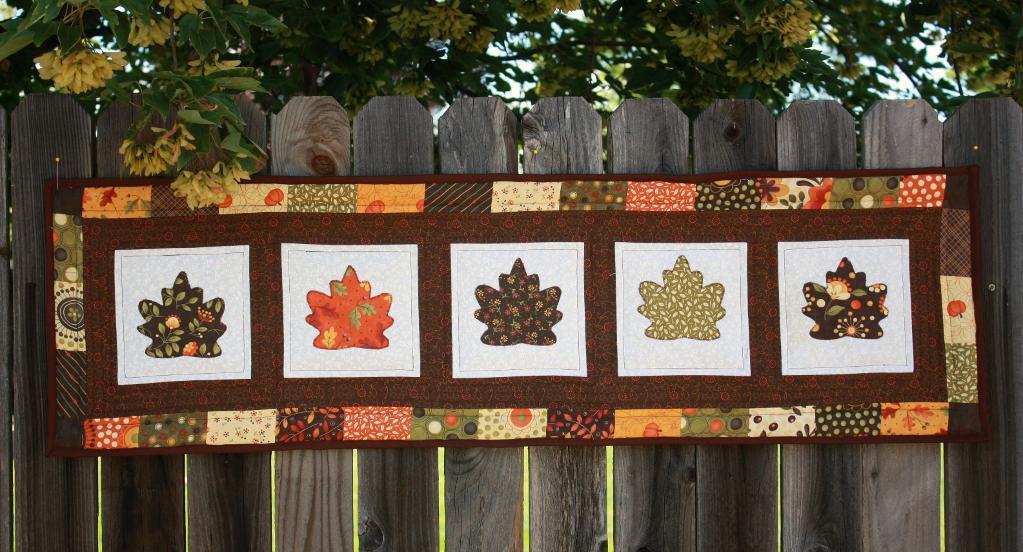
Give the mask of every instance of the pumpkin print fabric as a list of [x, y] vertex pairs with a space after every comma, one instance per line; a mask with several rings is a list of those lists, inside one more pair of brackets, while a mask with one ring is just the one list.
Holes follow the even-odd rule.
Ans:
[[558, 340], [552, 329], [564, 316], [557, 308], [562, 293], [559, 287], [541, 289], [539, 275], [528, 274], [521, 259], [516, 259], [510, 273], [500, 275], [498, 289], [483, 284], [476, 288], [475, 297], [481, 308], [474, 312], [474, 317], [488, 327], [480, 338], [485, 345], [504, 346], [520, 344], [537, 345], [554, 345]]
[[888, 310], [884, 303], [887, 293], [887, 285], [882, 283], [867, 285], [865, 272], [856, 272], [849, 259], [843, 257], [835, 270], [827, 272], [825, 285], [808, 281], [803, 287], [803, 294], [807, 304], [802, 309], [802, 313], [816, 322], [809, 332], [811, 337], [822, 340], [840, 339], [846, 337], [861, 339], [879, 339], [885, 334], [879, 323], [888, 316]]
[[155, 358], [174, 358], [186, 356], [207, 358], [220, 356], [222, 351], [217, 341], [228, 329], [221, 321], [225, 310], [225, 301], [219, 297], [204, 302], [203, 288], [191, 287], [186, 272], [180, 272], [171, 287], [162, 289], [162, 301], [158, 303], [147, 299], [140, 302], [138, 309], [145, 322], [136, 329], [153, 341], [146, 349], [146, 355]]
[[391, 294], [385, 292], [372, 297], [370, 281], [360, 281], [353, 266], [348, 266], [341, 281], [331, 281], [329, 286], [330, 296], [315, 290], [307, 293], [307, 300], [312, 313], [306, 317], [306, 321], [320, 332], [313, 342], [313, 347], [330, 350], [351, 348], [380, 349], [388, 347], [389, 341], [383, 332], [394, 324], [394, 319], [387, 315], [393, 301]]
[[663, 272], [663, 286], [646, 280], [640, 284], [639, 292], [645, 304], [638, 306], [638, 312], [650, 320], [651, 324], [645, 331], [645, 335], [653, 339], [666, 340], [685, 338], [701, 340], [712, 340], [720, 338], [720, 332], [715, 323], [725, 316], [725, 310], [721, 305], [725, 290], [723, 284], [715, 283], [704, 286], [702, 273], [691, 269], [685, 255], [680, 255], [676, 261], [674, 268]]

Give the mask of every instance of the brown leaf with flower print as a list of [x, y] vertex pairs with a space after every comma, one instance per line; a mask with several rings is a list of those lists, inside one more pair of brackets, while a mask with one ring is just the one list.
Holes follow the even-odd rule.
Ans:
[[887, 286], [882, 283], [867, 285], [865, 273], [856, 271], [848, 258], [843, 257], [834, 271], [826, 272], [826, 285], [808, 281], [803, 287], [803, 293], [806, 303], [801, 312], [815, 322], [809, 333], [812, 338], [822, 340], [833, 340], [848, 337], [859, 339], [879, 339], [885, 334], [879, 323], [887, 317], [889, 311], [885, 305]]
[[147, 356], [155, 358], [175, 358], [184, 356], [205, 357], [218, 357], [222, 352], [217, 340], [228, 330], [222, 319], [225, 309], [225, 301], [220, 297], [204, 302], [204, 289], [190, 286], [186, 272], [181, 271], [171, 287], [162, 290], [160, 303], [146, 299], [140, 302], [138, 309], [144, 320], [143, 324], [137, 327], [138, 331], [152, 340], [146, 351]]
[[562, 292], [558, 286], [541, 290], [539, 276], [535, 274], [527, 274], [522, 259], [516, 259], [510, 273], [500, 275], [498, 289], [485, 285], [477, 286], [475, 296], [481, 308], [474, 312], [474, 317], [488, 326], [480, 338], [484, 344], [495, 346], [506, 346], [520, 344], [548, 346], [557, 343], [557, 337], [552, 329], [564, 316], [557, 308]]

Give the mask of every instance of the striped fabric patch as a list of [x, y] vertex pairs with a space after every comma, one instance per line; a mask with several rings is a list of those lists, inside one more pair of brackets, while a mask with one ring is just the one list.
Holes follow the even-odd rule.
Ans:
[[66, 418], [85, 417], [86, 397], [84, 386], [86, 373], [85, 368], [86, 360], [85, 353], [80, 351], [70, 351], [58, 350], [56, 358], [56, 406], [59, 417]]
[[427, 184], [425, 194], [425, 212], [446, 213], [466, 212], [471, 213], [489, 213], [491, 208], [493, 183], [449, 183]]

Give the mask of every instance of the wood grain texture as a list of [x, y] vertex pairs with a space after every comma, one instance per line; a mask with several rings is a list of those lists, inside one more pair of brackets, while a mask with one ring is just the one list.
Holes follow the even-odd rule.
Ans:
[[207, 552], [264, 552], [272, 550], [270, 508], [270, 453], [255, 454], [211, 454], [187, 456], [188, 516], [188, 550]]
[[760, 102], [744, 100], [716, 100], [694, 120], [693, 139], [694, 172], [702, 173], [743, 170], [772, 169], [776, 168], [776, 136], [775, 122], [771, 114]]
[[403, 175], [430, 174], [434, 172], [433, 122], [429, 113], [415, 98], [404, 96], [374, 97], [356, 116], [354, 130], [355, 171], [358, 176], [381, 175]]
[[[743, 551], [774, 550], [777, 546], [777, 473], [778, 447], [774, 445], [750, 446], [699, 446], [696, 453], [697, 473], [697, 546], [699, 550]], [[716, 100], [696, 118], [693, 129], [694, 145], [694, 168], [696, 173], [737, 170], [772, 169], [776, 166], [776, 131], [774, 118], [759, 102], [748, 100]]]
[[[416, 550], [423, 551], [436, 550], [439, 544], [438, 479], [437, 451], [433, 449], [390, 449], [361, 449], [358, 461], [359, 493], [359, 534], [360, 550], [371, 552]], [[358, 175], [394, 175], [433, 173], [433, 143], [432, 120], [427, 111], [412, 97], [376, 97], [355, 118], [354, 132], [355, 170]]]
[[628, 99], [618, 106], [609, 119], [608, 142], [608, 168], [610, 173], [648, 173], [689, 174], [689, 120], [676, 105], [666, 98], [654, 99]]
[[446, 174], [469, 173], [518, 173], [517, 156], [518, 122], [511, 110], [497, 97], [479, 98], [457, 98], [441, 117], [438, 123], [438, 144], [441, 172]]
[[[861, 458], [857, 446], [782, 445], [782, 550], [816, 552], [860, 550], [861, 518]], [[788, 170], [848, 169], [856, 166], [855, 122], [849, 113], [835, 101], [800, 101], [792, 104], [778, 119], [778, 169]]]
[[[606, 492], [606, 447], [530, 447], [529, 451], [530, 473], [530, 550], [585, 551], [605, 550], [607, 545]], [[522, 120], [525, 172], [535, 174], [576, 173], [602, 174], [601, 119], [591, 106], [579, 97], [541, 98]]]
[[[139, 550], [166, 551], [182, 550], [185, 544], [184, 501], [184, 458], [180, 455], [168, 456], [126, 457], [108, 457], [101, 462], [101, 506], [103, 514], [103, 550], [131, 552]], [[98, 117], [96, 149], [98, 177], [119, 177], [127, 174], [119, 148], [127, 132], [141, 117], [141, 108], [127, 103], [117, 102], [106, 108]]]
[[[284, 552], [347, 551], [353, 548], [353, 477], [352, 450], [321, 450], [283, 451], [276, 453], [276, 492], [277, 550]], [[350, 175], [350, 130], [347, 113], [332, 97], [297, 97], [290, 100], [278, 115], [273, 116], [271, 130], [274, 174], [287, 176], [318, 175], [317, 170], [329, 170], [328, 175]]]
[[1018, 393], [1023, 387], [1023, 342], [1020, 338], [1023, 321], [1023, 303], [1019, 293], [1023, 260], [1020, 244], [1023, 239], [1023, 198], [1019, 178], [1023, 171], [1023, 112], [1011, 98], [969, 100], [944, 122], [944, 161], [947, 166], [979, 165], [980, 171], [980, 214], [982, 281], [988, 287], [982, 298], [985, 309], [984, 339], [986, 343], [988, 374], [987, 387], [992, 433], [990, 441], [976, 444], [950, 444], [946, 446], [946, 544], [948, 550], [1008, 551], [1023, 548], [1023, 526], [1020, 522], [1023, 487], [1020, 483], [1019, 452], [1023, 429]]
[[[267, 551], [272, 549], [272, 531], [270, 453], [219, 455], [207, 454], [187, 456], [188, 516], [188, 548], [190, 552]], [[262, 148], [266, 146], [266, 124], [254, 110], [258, 108], [248, 98], [238, 98], [240, 109], [248, 113], [245, 134]]]
[[[10, 250], [8, 210], [8, 188], [7, 184], [8, 166], [8, 121], [6, 111], [0, 108], [0, 420], [12, 420], [12, 409], [11, 394], [13, 325], [11, 295]], [[12, 544], [12, 529], [13, 523], [12, 512], [11, 463], [12, 452], [11, 431], [0, 431], [0, 550], [9, 550]]]
[[602, 174], [602, 157], [601, 118], [584, 99], [579, 97], [552, 97], [540, 99], [521, 120], [524, 146], [523, 161], [526, 173], [549, 174], [570, 172]]
[[70, 178], [92, 176], [92, 124], [89, 116], [72, 97], [64, 95], [31, 94], [13, 111], [11, 121], [11, 167], [14, 234], [13, 319], [19, 322], [14, 325], [14, 411], [13, 460], [16, 467], [16, 548], [22, 550], [63, 552], [68, 550], [91, 551], [97, 548], [97, 465], [94, 459], [67, 459], [46, 457], [47, 399], [46, 351], [49, 343], [45, 331], [44, 300], [48, 292], [45, 275], [45, 259], [52, 254], [48, 233], [52, 223], [43, 220], [44, 179], [58, 175], [54, 156], [60, 156], [60, 176]]
[[351, 174], [350, 124], [348, 115], [334, 98], [322, 96], [293, 97], [278, 114], [272, 115], [270, 151], [272, 175], [307, 175], [326, 176]]
[[[860, 446], [862, 493], [862, 545], [864, 550], [938, 550], [940, 546], [940, 444], [886, 444]], [[863, 163], [865, 168], [926, 167], [940, 166], [942, 162], [942, 125], [935, 110], [922, 100], [879, 101], [865, 113], [863, 119]]]
[[277, 551], [285, 552], [349, 551], [353, 549], [353, 478], [352, 450], [296, 450], [277, 453], [276, 486]]
[[[614, 534], [616, 550], [635, 551], [696, 551], [696, 448], [692, 446], [619, 446], [614, 448]], [[657, 173], [689, 174], [689, 120], [673, 103], [665, 99], [644, 100], [627, 100], [617, 108], [610, 118], [608, 138], [609, 148], [608, 162], [610, 173]]]
[[[523, 549], [523, 448], [450, 448], [445, 451], [444, 464], [446, 504], [445, 537], [447, 549], [453, 551], [517, 551]], [[517, 120], [500, 98], [462, 98], [455, 100], [439, 120], [438, 139], [442, 174], [471, 173], [517, 173]]]

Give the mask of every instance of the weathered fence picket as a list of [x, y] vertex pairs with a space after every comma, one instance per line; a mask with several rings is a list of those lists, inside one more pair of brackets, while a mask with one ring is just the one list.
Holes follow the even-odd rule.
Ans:
[[[531, 550], [587, 551], [600, 550], [607, 546], [606, 493], [606, 456], [604, 447], [561, 448], [557, 447], [530, 447], [529, 452], [530, 474], [530, 528]], [[536, 174], [577, 173], [603, 174], [601, 127], [601, 119], [589, 104], [579, 97], [542, 98], [522, 119], [524, 173]]]
[[[361, 549], [368, 551], [437, 550], [439, 542], [438, 462], [436, 449], [389, 449], [361, 450], [358, 459], [359, 493], [358, 499], [359, 519], [358, 531]], [[412, 97], [379, 97], [371, 100], [355, 118], [354, 133], [355, 175], [403, 175], [428, 174], [434, 172], [433, 123], [427, 110]]]
[[51, 253], [48, 241], [52, 222], [43, 220], [44, 180], [58, 176], [69, 178], [91, 177], [93, 165], [93, 139], [91, 118], [72, 97], [60, 95], [31, 94], [13, 111], [11, 119], [11, 177], [14, 241], [13, 300], [14, 358], [13, 383], [14, 413], [12, 459], [15, 466], [15, 509], [16, 545], [18, 550], [91, 551], [97, 548], [97, 464], [95, 459], [76, 460], [46, 457], [47, 340], [45, 331], [44, 300], [46, 296], [45, 260]]
[[[782, 459], [782, 549], [810, 550], [817, 546], [824, 550], [857, 550], [857, 516], [848, 513], [858, 509], [859, 478], [856, 472], [858, 456], [856, 446], [783, 445], [781, 449]], [[847, 169], [856, 167], [856, 147], [855, 122], [845, 109], [835, 101], [795, 102], [778, 118], [778, 168], [787, 170], [802, 169]]]
[[[7, 421], [11, 419], [11, 405], [12, 389], [11, 382], [12, 368], [11, 364], [12, 342], [11, 277], [10, 271], [11, 245], [8, 230], [8, 206], [7, 169], [8, 165], [7, 118], [6, 111], [0, 108], [0, 328], [4, 328], [0, 333], [0, 420]], [[11, 431], [0, 431], [0, 549], [11, 544], [12, 534], [12, 504], [11, 483], [12, 479], [10, 459], [11, 455]]]
[[[353, 547], [353, 463], [351, 450], [303, 450], [276, 453], [276, 550], [289, 552], [350, 551]], [[347, 175], [351, 173], [349, 116], [335, 99], [328, 97], [296, 97], [271, 119], [272, 174], [291, 176], [318, 175]]]
[[[448, 550], [481, 551], [497, 550], [513, 552], [523, 549], [523, 448], [453, 448], [445, 451], [444, 465], [446, 517], [445, 522], [445, 542]], [[518, 122], [505, 104], [496, 98], [463, 98], [455, 101], [438, 121], [438, 145], [441, 172], [447, 174], [470, 173], [517, 173]]]
[[[861, 515], [861, 549], [868, 550], [881, 548], [937, 550], [940, 546], [940, 444], [919, 444], [899, 445], [885, 444], [865, 446], [858, 449], [860, 455]], [[867, 168], [930, 167], [941, 165], [942, 125], [932, 107], [921, 101], [892, 101], [876, 105], [865, 113], [863, 119], [863, 166]]]
[[[614, 535], [616, 550], [670, 550], [684, 552], [696, 550], [696, 481], [695, 446], [614, 447]], [[610, 117], [608, 135], [608, 165], [610, 173], [652, 173], [689, 174], [689, 119], [668, 99], [625, 100]]]
[[[188, 548], [190, 552], [268, 552], [273, 549], [272, 538], [270, 453], [216, 455], [208, 454], [189, 455], [186, 459], [188, 503]], [[246, 135], [258, 145], [265, 148], [267, 142], [266, 119], [259, 107], [242, 98], [238, 103], [247, 119]]]
[[1013, 100], [1006, 98], [969, 100], [945, 121], [944, 128], [944, 161], [947, 166], [979, 165], [980, 171], [980, 213], [982, 269], [983, 281], [988, 284], [982, 330], [987, 352], [989, 407], [994, 433], [989, 441], [977, 444], [951, 444], [946, 446], [946, 529], [948, 550], [1018, 550], [1023, 544], [1023, 526], [1020, 522], [1023, 488], [1021, 484], [1018, 452], [1023, 436], [1023, 421], [1017, 393], [1023, 389], [1023, 342], [1020, 338], [1023, 321], [1023, 306], [1018, 290], [1023, 282], [1023, 254], [1019, 245], [1023, 236], [1023, 198], [1020, 177], [1023, 172], [1023, 112]]
[[[125, 457], [110, 457], [101, 461], [101, 508], [103, 512], [103, 551], [130, 552], [139, 550], [164, 551], [176, 551], [185, 549], [184, 512], [184, 456]], [[101, 177], [121, 177], [126, 175], [123, 158], [118, 150], [127, 132], [139, 119], [142, 111], [140, 106], [117, 102], [101, 112], [97, 118], [96, 131], [96, 176]]]
[[[355, 530], [363, 551], [436, 550], [439, 542], [439, 500], [444, 499], [446, 550], [522, 550], [523, 500], [523, 449], [448, 449], [444, 457], [445, 497], [438, 497], [438, 454], [430, 449], [363, 450], [359, 454], [359, 524], [352, 526], [352, 452], [340, 450], [277, 453], [273, 482], [269, 454], [104, 458], [98, 490], [96, 461], [45, 458], [46, 396], [44, 309], [48, 222], [42, 220], [43, 180], [91, 176], [106, 176], [124, 175], [117, 147], [139, 110], [117, 104], [98, 115], [94, 137], [91, 117], [68, 96], [33, 94], [12, 112], [10, 161], [14, 240], [0, 231], [0, 251], [12, 246], [14, 274], [8, 279], [6, 258], [0, 263], [0, 418], [14, 413], [13, 433], [0, 434], [0, 517], [15, 523], [0, 523], [0, 552], [16, 539], [17, 550], [97, 550], [97, 506], [102, 509], [103, 550], [183, 550], [185, 545], [185, 464], [188, 477], [188, 549], [204, 551], [271, 551], [271, 521], [276, 521], [276, 549], [282, 551], [351, 550]], [[615, 447], [614, 508], [615, 547], [620, 550], [776, 550], [850, 550], [936, 550], [940, 543], [940, 449], [939, 445]], [[1023, 526], [1017, 523], [1023, 494], [1015, 456], [1023, 427], [1014, 393], [1023, 387], [1023, 373], [1016, 366], [1023, 358], [1023, 299], [1016, 293], [1023, 265], [1023, 187], [1023, 110], [1010, 99], [969, 100], [942, 125], [933, 109], [922, 101], [881, 101], [863, 115], [862, 154], [864, 167], [980, 165], [986, 318], [993, 438], [990, 442], [945, 446], [947, 550], [1014, 550], [1023, 545]], [[332, 98], [294, 97], [271, 122], [271, 175], [351, 174], [367, 175], [432, 173], [434, 168], [433, 120], [414, 98], [376, 98], [355, 116], [353, 133], [345, 110]], [[694, 173], [747, 169], [840, 169], [856, 167], [856, 124], [846, 110], [833, 101], [796, 102], [776, 120], [758, 101], [720, 100], [693, 120], [692, 143]], [[599, 550], [607, 546], [605, 448], [530, 448], [531, 550]], [[522, 160], [527, 173], [603, 173], [600, 116], [581, 98], [546, 98], [537, 103], [522, 120]], [[608, 119], [608, 172], [689, 173], [689, 120], [667, 100], [629, 100]], [[459, 99], [439, 120], [436, 153], [443, 174], [517, 171], [518, 121], [497, 98]], [[267, 143], [266, 116], [252, 103], [240, 104], [252, 139]], [[6, 117], [0, 112], [0, 182], [6, 177]], [[0, 228], [7, 228], [6, 187], [0, 195]], [[17, 466], [15, 496], [9, 484], [13, 461]], [[270, 484], [276, 488], [276, 511], [271, 511]]]
[[[698, 446], [696, 452], [697, 486], [697, 550], [734, 550], [755, 551], [777, 549], [777, 471], [778, 447], [772, 444], [740, 447], [722, 447]], [[748, 100], [717, 100], [696, 118], [693, 131], [694, 147], [694, 173], [735, 170], [774, 169], [776, 165], [776, 130], [774, 118], [760, 102]]]

